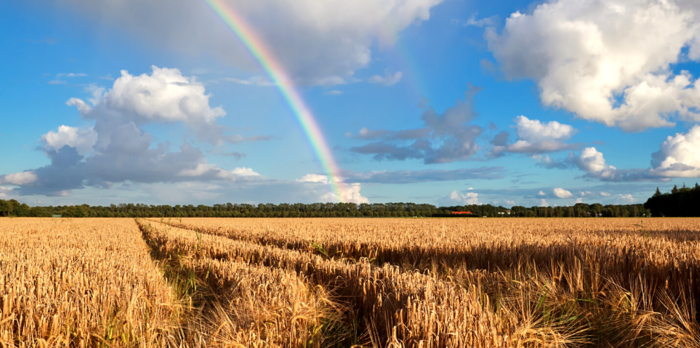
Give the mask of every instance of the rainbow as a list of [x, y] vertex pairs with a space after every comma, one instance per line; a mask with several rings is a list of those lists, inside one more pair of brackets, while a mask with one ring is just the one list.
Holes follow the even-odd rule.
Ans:
[[270, 77], [289, 105], [302, 128], [312, 148], [320, 162], [328, 179], [331, 189], [339, 201], [343, 201], [344, 184], [340, 179], [338, 168], [328, 145], [313, 115], [293, 85], [292, 81], [286, 73], [282, 66], [262, 41], [232, 6], [226, 4], [224, 0], [204, 0], [236, 35]]

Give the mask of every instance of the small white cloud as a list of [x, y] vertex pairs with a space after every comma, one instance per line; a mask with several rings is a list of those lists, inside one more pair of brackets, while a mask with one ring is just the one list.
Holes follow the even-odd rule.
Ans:
[[610, 193], [606, 192], [602, 191], [604, 192], [600, 192], [600, 195], [603, 197], [610, 197], [611, 195]]
[[542, 191], [539, 191], [538, 195], [541, 196], [546, 196], [546, 193], [545, 192], [541, 190]]
[[326, 175], [312, 174], [308, 174], [299, 179], [295, 180], [298, 182], [302, 182], [321, 183], [328, 183], [328, 178]]
[[574, 135], [576, 131], [572, 126], [560, 123], [556, 121], [551, 121], [547, 123], [543, 123], [539, 120], [533, 120], [521, 115], [516, 118], [516, 133], [519, 139], [529, 142], [536, 142], [548, 140], [553, 141], [560, 141], [568, 139]]
[[61, 80], [50, 80], [52, 81], [48, 81], [47, 84], [52, 85], [67, 84], [67, 81]]
[[[335, 192], [330, 192], [325, 194], [320, 197], [320, 201], [335, 202], [339, 201], [357, 203], [369, 203], [369, 200], [361, 195], [361, 184], [357, 183], [338, 183], [338, 187], [341, 198]], [[328, 176], [316, 174], [308, 174], [295, 181], [302, 183], [314, 183], [327, 185], [329, 182]]]
[[28, 185], [35, 182], [37, 179], [37, 175], [32, 171], [26, 171], [24, 172], [14, 173], [3, 176], [0, 176], [0, 184], [19, 185]]
[[385, 86], [391, 86], [397, 83], [402, 79], [403, 73], [399, 71], [393, 74], [387, 74], [383, 77], [379, 75], [375, 75], [369, 78], [368, 82], [377, 84], [381, 84]]
[[498, 18], [497, 16], [488, 17], [480, 19], [476, 19], [477, 14], [475, 13], [463, 24], [466, 28], [466, 26], [487, 27], [496, 25]]
[[478, 193], [472, 192], [467, 192], [463, 194], [458, 193], [457, 191], [453, 191], [449, 196], [449, 200], [457, 204], [467, 204], [471, 205], [475, 204], [479, 204]]
[[274, 86], [274, 83], [267, 78], [262, 76], [254, 76], [247, 79], [233, 78], [222, 78], [223, 81], [236, 83], [238, 84], [250, 86]]
[[[578, 148], [580, 144], [570, 144], [564, 142], [573, 136], [578, 131], [571, 126], [554, 121], [544, 123], [539, 120], [529, 119], [523, 115], [516, 117], [516, 129], [517, 141], [511, 144], [507, 144], [508, 133], [504, 131], [498, 134], [492, 142], [494, 144], [493, 153], [496, 154], [503, 152], [522, 153], [535, 154], [534, 158], [539, 162], [544, 159], [538, 154], [568, 150]], [[549, 161], [548, 156], [545, 160]]]
[[60, 73], [56, 75], [57, 79], [59, 77], [67, 77], [71, 78], [76, 77], [85, 77], [88, 75], [84, 73]]
[[620, 200], [626, 202], [633, 203], [635, 202], [635, 198], [630, 194], [619, 194], [619, 198]]
[[547, 199], [541, 199], [540, 202], [540, 207], [549, 207], [549, 203], [545, 200]]
[[231, 171], [232, 175], [246, 177], [260, 176], [260, 174], [252, 170], [252, 168], [240, 167], [238, 167]]
[[66, 105], [71, 106], [76, 106], [81, 115], [85, 115], [89, 113], [92, 109], [89, 105], [82, 100], [77, 98], [70, 98], [66, 103]]
[[573, 197], [573, 194], [569, 191], [562, 188], [554, 188], [553, 191], [554, 195], [559, 198], [568, 198]]
[[204, 163], [200, 163], [194, 168], [181, 170], [178, 174], [178, 176], [191, 177], [203, 177], [206, 175], [212, 175], [217, 178], [235, 180], [242, 177], [256, 177], [261, 175], [249, 168], [242, 167], [229, 171], [223, 169], [215, 165]]
[[576, 203], [583, 203], [583, 199], [581, 198], [577, 198], [575, 202]]
[[365, 203], [369, 203], [369, 200], [361, 195], [361, 184], [357, 183], [345, 184], [343, 183], [339, 185], [341, 199], [338, 199], [338, 196], [334, 193], [330, 193], [326, 194], [321, 197], [321, 201], [330, 201], [335, 202], [339, 201], [360, 204]]

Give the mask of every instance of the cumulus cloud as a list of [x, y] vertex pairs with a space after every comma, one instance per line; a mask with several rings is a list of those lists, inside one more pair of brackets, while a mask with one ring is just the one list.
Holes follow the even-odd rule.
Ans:
[[539, 120], [533, 120], [521, 115], [516, 118], [516, 131], [517, 139], [514, 143], [508, 144], [507, 141], [509, 136], [507, 132], [503, 131], [497, 134], [491, 142], [494, 146], [491, 153], [492, 156], [497, 156], [504, 152], [532, 154], [539, 154], [579, 148], [582, 144], [569, 144], [565, 142], [577, 132], [572, 126], [553, 121], [547, 123], [543, 123]]
[[576, 157], [570, 157], [569, 162], [575, 165], [580, 169], [590, 174], [603, 178], [612, 176], [618, 170], [613, 166], [607, 164], [601, 152], [597, 151], [595, 147], [590, 147], [582, 150], [580, 156]]
[[666, 180], [673, 178], [693, 178], [700, 177], [700, 126], [696, 125], [686, 132], [669, 136], [660, 146], [660, 150], [652, 154], [651, 168], [645, 169], [618, 169], [614, 166], [607, 163], [602, 153], [594, 147], [584, 148], [578, 156], [572, 152], [566, 159], [554, 160], [547, 156], [532, 156], [537, 160], [537, 165], [550, 169], [578, 168], [586, 173], [583, 177], [594, 179], [617, 182], [621, 181]]
[[[261, 1], [225, 0], [225, 7], [233, 8], [247, 23], [297, 83], [324, 85], [344, 83], [356, 70], [366, 67], [371, 60], [371, 47], [378, 42], [384, 45], [393, 43], [401, 31], [414, 23], [429, 20], [431, 9], [443, 0], [362, 0], [349, 2], [342, 0], [319, 1], [315, 0], [303, 0], [295, 1], [279, 0]], [[90, 17], [99, 18], [100, 24], [108, 24], [131, 33], [137, 38], [148, 40], [155, 45], [190, 54], [210, 55], [231, 66], [252, 71], [259, 69], [225, 24], [210, 8], [200, 2], [157, 0], [129, 0], [100, 3], [88, 0], [53, 0], [58, 4], [67, 6]]]
[[14, 173], [2, 176], [0, 176], [0, 184], [19, 185], [26, 185], [31, 184], [37, 181], [37, 176], [35, 172], [31, 171], [24, 171], [26, 172]]
[[652, 168], [649, 172], [653, 175], [668, 177], [700, 177], [700, 126], [696, 125], [685, 133], [678, 133], [674, 136], [668, 136], [666, 140], [660, 145], [660, 150], [652, 155]]
[[630, 194], [620, 194], [618, 198], [620, 199], [618, 200], [628, 203], [633, 203], [636, 201], [634, 197]]
[[57, 132], [50, 131], [41, 137], [45, 149], [51, 149], [56, 151], [65, 146], [76, 148], [79, 155], [84, 155], [92, 150], [97, 141], [97, 133], [91, 128], [83, 129], [63, 125], [59, 127]]
[[[339, 192], [329, 192], [324, 194], [319, 197], [319, 201], [330, 202], [336, 202], [340, 201], [360, 204], [363, 203], [369, 203], [369, 200], [361, 195], [361, 183], [349, 183], [341, 182], [337, 184]], [[312, 184], [316, 186], [321, 185], [328, 186], [329, 180], [326, 175], [312, 174], [308, 174], [297, 180], [296, 182]]]
[[137, 126], [153, 123], [183, 123], [197, 139], [219, 146], [225, 143], [238, 143], [246, 141], [266, 140], [271, 137], [246, 137], [225, 134], [226, 128], [217, 124], [217, 119], [227, 114], [221, 107], [210, 107], [209, 102], [210, 96], [205, 93], [205, 87], [196, 78], [183, 76], [178, 69], [160, 68], [153, 66], [152, 73], [135, 76], [121, 70], [121, 77], [115, 80], [111, 89], [107, 91], [97, 88], [93, 90], [92, 106], [78, 98], [70, 98], [66, 104], [75, 106], [84, 118], [96, 121], [94, 130], [99, 134], [97, 147], [107, 147], [110, 141], [112, 131], [122, 125], [132, 122]]
[[697, 80], [686, 71], [675, 74], [671, 65], [688, 60], [700, 61], [700, 7], [697, 2], [680, 0], [613, 0], [609, 1], [589, 0], [555, 0], [537, 5], [531, 14], [513, 13], [507, 20], [501, 34], [489, 27], [484, 35], [506, 78], [531, 78], [538, 84], [543, 104], [572, 111], [581, 118], [599, 122], [609, 126], [618, 126], [627, 131], [637, 131], [652, 127], [672, 126], [675, 116], [685, 120], [700, 121], [700, 91]]
[[385, 86], [390, 86], [394, 85], [400, 81], [403, 75], [404, 74], [400, 71], [396, 72], [397, 73], [391, 74], [387, 73], [385, 76], [375, 75], [369, 78], [368, 82], [376, 84], [381, 84]]
[[657, 180], [663, 180], [663, 178], [650, 174], [649, 170], [639, 169], [618, 169], [614, 166], [607, 164], [603, 154], [594, 147], [583, 148], [579, 155], [572, 152], [569, 156], [563, 159], [557, 160], [552, 159], [548, 156], [533, 156], [537, 162], [537, 165], [549, 169], [559, 169], [576, 168], [585, 172], [584, 178], [613, 182], [634, 181]]
[[539, 206], [542, 207], [549, 207], [549, 203], [545, 200], [547, 199], [541, 199], [540, 202]]
[[446, 206], [455, 205], [474, 205], [479, 204], [478, 193], [472, 192], [458, 193], [458, 191], [452, 191], [446, 199], [442, 199], [440, 205]]
[[49, 165], [28, 171], [0, 176], [0, 184], [16, 185], [19, 194], [67, 195], [72, 190], [87, 187], [110, 187], [115, 183], [145, 183], [199, 181], [254, 181], [260, 175], [249, 168], [224, 169], [209, 163], [203, 153], [186, 141], [177, 151], [169, 151], [167, 144], [154, 143], [150, 134], [142, 130], [143, 125], [167, 123], [182, 123], [200, 139], [219, 145], [224, 141], [231, 143], [260, 140], [260, 137], [243, 137], [239, 135], [226, 135], [223, 128], [216, 123], [216, 119], [226, 114], [220, 107], [211, 107], [203, 86], [193, 78], [184, 77], [177, 69], [161, 69], [153, 66], [153, 74], [134, 76], [124, 71], [108, 92], [98, 88], [91, 89], [93, 96], [89, 104], [80, 99], [72, 98], [66, 104], [76, 107], [83, 118], [95, 122], [94, 126], [87, 129], [65, 126], [59, 127], [57, 131], [50, 131], [41, 137], [43, 151], [50, 161]]
[[[374, 154], [374, 160], [391, 160], [422, 159], [426, 164], [443, 163], [468, 160], [475, 155], [480, 148], [476, 142], [477, 138], [483, 133], [481, 126], [470, 124], [478, 114], [474, 110], [474, 97], [482, 88], [470, 86], [465, 93], [465, 100], [458, 100], [454, 106], [447, 108], [443, 114], [437, 113], [432, 107], [428, 107], [423, 113], [421, 117], [425, 125], [424, 128], [409, 130], [397, 131], [378, 130], [361, 132], [356, 138], [368, 140], [381, 139], [383, 140], [349, 149], [353, 152], [364, 154]], [[405, 140], [413, 140], [409, 145]]]
[[569, 198], [573, 197], [573, 194], [569, 191], [562, 188], [555, 188], [553, 189], [553, 193], [557, 198], [561, 198], [561, 199], [565, 198]]

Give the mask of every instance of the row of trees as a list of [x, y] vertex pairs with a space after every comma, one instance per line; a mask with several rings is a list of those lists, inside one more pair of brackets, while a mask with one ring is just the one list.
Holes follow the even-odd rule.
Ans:
[[696, 217], [700, 216], [700, 185], [696, 184], [692, 189], [684, 185], [680, 188], [674, 185], [670, 193], [661, 193], [658, 188], [653, 196], [643, 205], [652, 212], [653, 216], [661, 216], [678, 217], [682, 216], [689, 217]]
[[450, 215], [452, 211], [469, 211], [475, 216], [504, 217], [628, 217], [649, 216], [649, 212], [641, 204], [633, 205], [615, 205], [585, 204], [579, 203], [573, 206], [561, 207], [531, 207], [515, 206], [510, 209], [500, 206], [486, 205], [477, 205], [438, 207], [429, 204], [397, 203], [356, 204], [352, 203], [274, 204], [217, 204], [212, 206], [198, 205], [162, 205], [124, 204], [105, 206], [91, 206], [87, 205], [71, 206], [63, 206], [31, 207], [13, 200], [5, 201], [0, 199], [0, 216], [37, 217], [50, 217], [54, 215], [61, 215], [65, 217], [169, 217], [173, 218], [184, 217], [410, 217], [415, 216], [426, 217]]

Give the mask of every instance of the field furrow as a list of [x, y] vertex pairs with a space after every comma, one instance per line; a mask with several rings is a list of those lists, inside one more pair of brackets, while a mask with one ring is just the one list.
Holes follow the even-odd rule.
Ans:
[[375, 343], [381, 346], [401, 343], [405, 346], [446, 347], [463, 346], [498, 347], [526, 340], [528, 335], [527, 330], [519, 330], [520, 325], [516, 322], [503, 322], [483, 305], [485, 300], [475, 288], [465, 288], [449, 282], [444, 282], [416, 272], [402, 272], [396, 267], [387, 264], [379, 268], [369, 263], [327, 259], [321, 256], [268, 246], [263, 246], [177, 228], [155, 222], [144, 222], [142, 226], [147, 232], [160, 253], [168, 254], [172, 258], [178, 255], [197, 258], [239, 262], [258, 266], [290, 270], [312, 282], [328, 289], [336, 301], [350, 305], [354, 312], [350, 315], [363, 320], [363, 331], [366, 325], [372, 326], [368, 333]]

